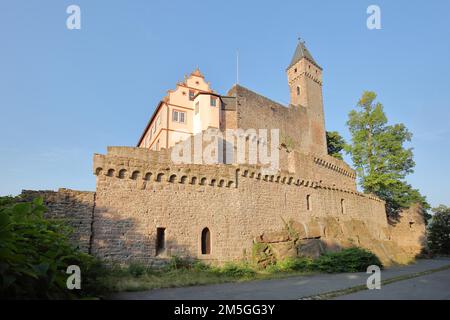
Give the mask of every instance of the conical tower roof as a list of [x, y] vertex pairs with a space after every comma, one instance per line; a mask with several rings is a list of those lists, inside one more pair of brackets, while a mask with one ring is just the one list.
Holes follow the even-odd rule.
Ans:
[[291, 61], [287, 69], [291, 67], [299, 61], [304, 58], [308, 60], [315, 65], [321, 69], [321, 68], [314, 59], [309, 51], [306, 47], [304, 41], [299, 41], [299, 42], [296, 49]]

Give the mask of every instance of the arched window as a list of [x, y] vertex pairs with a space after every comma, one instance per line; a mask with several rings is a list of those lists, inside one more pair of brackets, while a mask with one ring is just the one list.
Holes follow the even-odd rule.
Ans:
[[306, 206], [308, 211], [311, 211], [311, 195], [307, 195], [306, 198]]
[[125, 178], [126, 172], [128, 172], [124, 169], [121, 169], [119, 172], [118, 177], [121, 179]]
[[131, 179], [135, 180], [138, 179], [138, 178], [140, 174], [140, 172], [138, 171], [134, 171], [131, 176]]
[[300, 86], [297, 86], [296, 91], [297, 89], [297, 95], [299, 96], [301, 92]]
[[208, 228], [204, 228], [202, 231], [201, 236], [201, 253], [204, 254], [210, 254], [211, 250], [211, 239], [210, 232]]

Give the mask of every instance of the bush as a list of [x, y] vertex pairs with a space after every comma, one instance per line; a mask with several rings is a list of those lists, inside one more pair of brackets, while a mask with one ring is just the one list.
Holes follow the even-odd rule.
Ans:
[[[103, 275], [104, 269], [99, 261], [75, 248], [70, 243], [68, 237], [71, 231], [62, 221], [52, 220], [44, 218], [45, 209], [42, 198], [38, 198], [30, 202], [20, 202], [16, 199], [11, 197], [0, 197], [0, 298], [7, 299], [23, 298], [30, 299], [43, 299], [74, 298], [88, 295], [97, 294], [102, 291], [97, 285], [97, 279]], [[68, 265], [77, 265], [81, 268], [82, 284], [81, 290], [67, 290], [66, 280], [69, 276], [66, 272]]]
[[175, 255], [170, 257], [170, 260], [166, 267], [166, 269], [170, 271], [171, 270], [186, 269], [190, 269], [192, 266], [193, 262], [192, 260], [184, 259], [178, 256]]
[[213, 269], [211, 266], [204, 263], [200, 261], [194, 261], [192, 264], [192, 269], [196, 271], [214, 271], [214, 267]]
[[249, 277], [254, 276], [256, 272], [249, 265], [245, 264], [238, 264], [229, 262], [224, 265], [220, 270], [220, 272], [224, 275], [232, 277]]
[[135, 263], [131, 263], [128, 267], [128, 268], [127, 272], [132, 275], [132, 276], [137, 277], [141, 276], [145, 274], [149, 271], [147, 267], [141, 264]]
[[309, 270], [312, 263], [312, 260], [308, 258], [287, 258], [287, 259], [280, 261], [276, 262], [276, 266], [278, 270], [283, 272], [294, 271], [307, 271]]
[[354, 247], [352, 248], [345, 249], [339, 252], [327, 253], [314, 260], [310, 266], [312, 270], [331, 273], [340, 272], [361, 272], [366, 271], [368, 266], [372, 265], [376, 265], [382, 268], [382, 264], [378, 257], [369, 251], [361, 248]]
[[438, 207], [433, 209], [434, 214], [432, 218], [431, 223], [429, 227], [428, 240], [428, 244], [430, 249], [433, 253], [440, 254], [450, 254], [450, 208], [443, 205], [441, 205]]

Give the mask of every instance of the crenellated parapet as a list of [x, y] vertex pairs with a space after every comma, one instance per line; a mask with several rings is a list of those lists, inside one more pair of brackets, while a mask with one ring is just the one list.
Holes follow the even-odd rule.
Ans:
[[210, 166], [190, 164], [192, 165], [178, 165], [171, 163], [161, 163], [154, 161], [148, 161], [132, 158], [132, 159], [120, 156], [100, 155], [96, 154], [94, 157], [94, 174], [100, 177], [112, 178], [128, 180], [143, 181], [151, 183], [172, 183], [225, 187], [235, 187], [236, 181], [236, 167], [228, 165], [216, 165]]
[[[241, 181], [245, 180], [254, 183], [270, 183], [296, 187], [320, 189], [350, 194], [380, 202], [384, 202], [375, 196], [362, 193], [342, 185], [338, 185], [303, 175], [301, 171], [293, 172], [282, 169], [273, 174], [267, 174], [264, 167], [260, 165], [228, 164], [201, 165], [197, 164], [174, 164], [168, 159], [169, 150], [153, 151], [141, 148], [121, 147], [108, 147], [108, 155], [94, 154], [94, 174], [98, 177], [106, 179], [119, 179], [150, 183], [168, 184], [195, 185], [213, 187], [238, 188]], [[354, 178], [354, 173], [318, 157], [314, 157], [314, 163], [328, 169], [339, 173], [350, 178]]]
[[327, 160], [322, 157], [314, 156], [313, 161], [314, 159], [314, 163], [327, 169], [332, 170], [342, 175], [349, 177], [353, 179], [356, 179], [356, 174], [354, 170], [352, 169], [341, 160], [337, 159], [331, 159], [331, 157]]

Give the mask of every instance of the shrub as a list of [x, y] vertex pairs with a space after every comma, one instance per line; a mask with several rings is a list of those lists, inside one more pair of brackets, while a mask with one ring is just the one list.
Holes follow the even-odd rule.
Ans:
[[438, 207], [433, 209], [434, 214], [431, 221], [428, 232], [428, 244], [430, 249], [433, 253], [440, 254], [450, 254], [450, 208], [443, 205], [441, 205]]
[[[63, 221], [53, 220], [44, 218], [45, 209], [42, 198], [38, 198], [30, 202], [20, 202], [16, 199], [11, 197], [0, 197], [0, 298], [9, 299], [19, 298], [40, 299], [77, 298], [75, 297], [97, 294], [103, 290], [97, 286], [97, 279], [103, 275], [104, 269], [99, 261], [75, 248], [70, 243], [68, 237], [71, 231]], [[82, 284], [81, 290], [68, 290], [66, 286], [68, 276], [66, 272], [68, 265], [77, 265], [81, 268]]]
[[312, 260], [308, 258], [287, 258], [287, 259], [280, 261], [277, 262], [276, 266], [279, 271], [305, 271], [309, 270], [310, 267], [312, 263]]
[[382, 264], [378, 257], [369, 251], [361, 248], [354, 247], [352, 248], [345, 249], [339, 252], [326, 253], [313, 261], [310, 267], [313, 270], [331, 273], [338, 272], [359, 272], [366, 271], [368, 266], [373, 265], [377, 265], [382, 269]]
[[128, 267], [128, 273], [135, 277], [138, 277], [143, 275], [146, 274], [149, 268], [141, 264], [137, 263], [131, 263]]
[[214, 268], [200, 261], [197, 260], [192, 263], [192, 269], [196, 271], [214, 271]]
[[194, 261], [189, 259], [184, 259], [178, 256], [175, 255], [170, 257], [170, 261], [169, 262], [165, 268], [166, 270], [170, 271], [182, 269], [188, 269], [192, 268]]
[[224, 265], [220, 270], [220, 272], [224, 275], [232, 277], [249, 277], [255, 275], [256, 272], [249, 265], [245, 264], [238, 264], [229, 262]]

